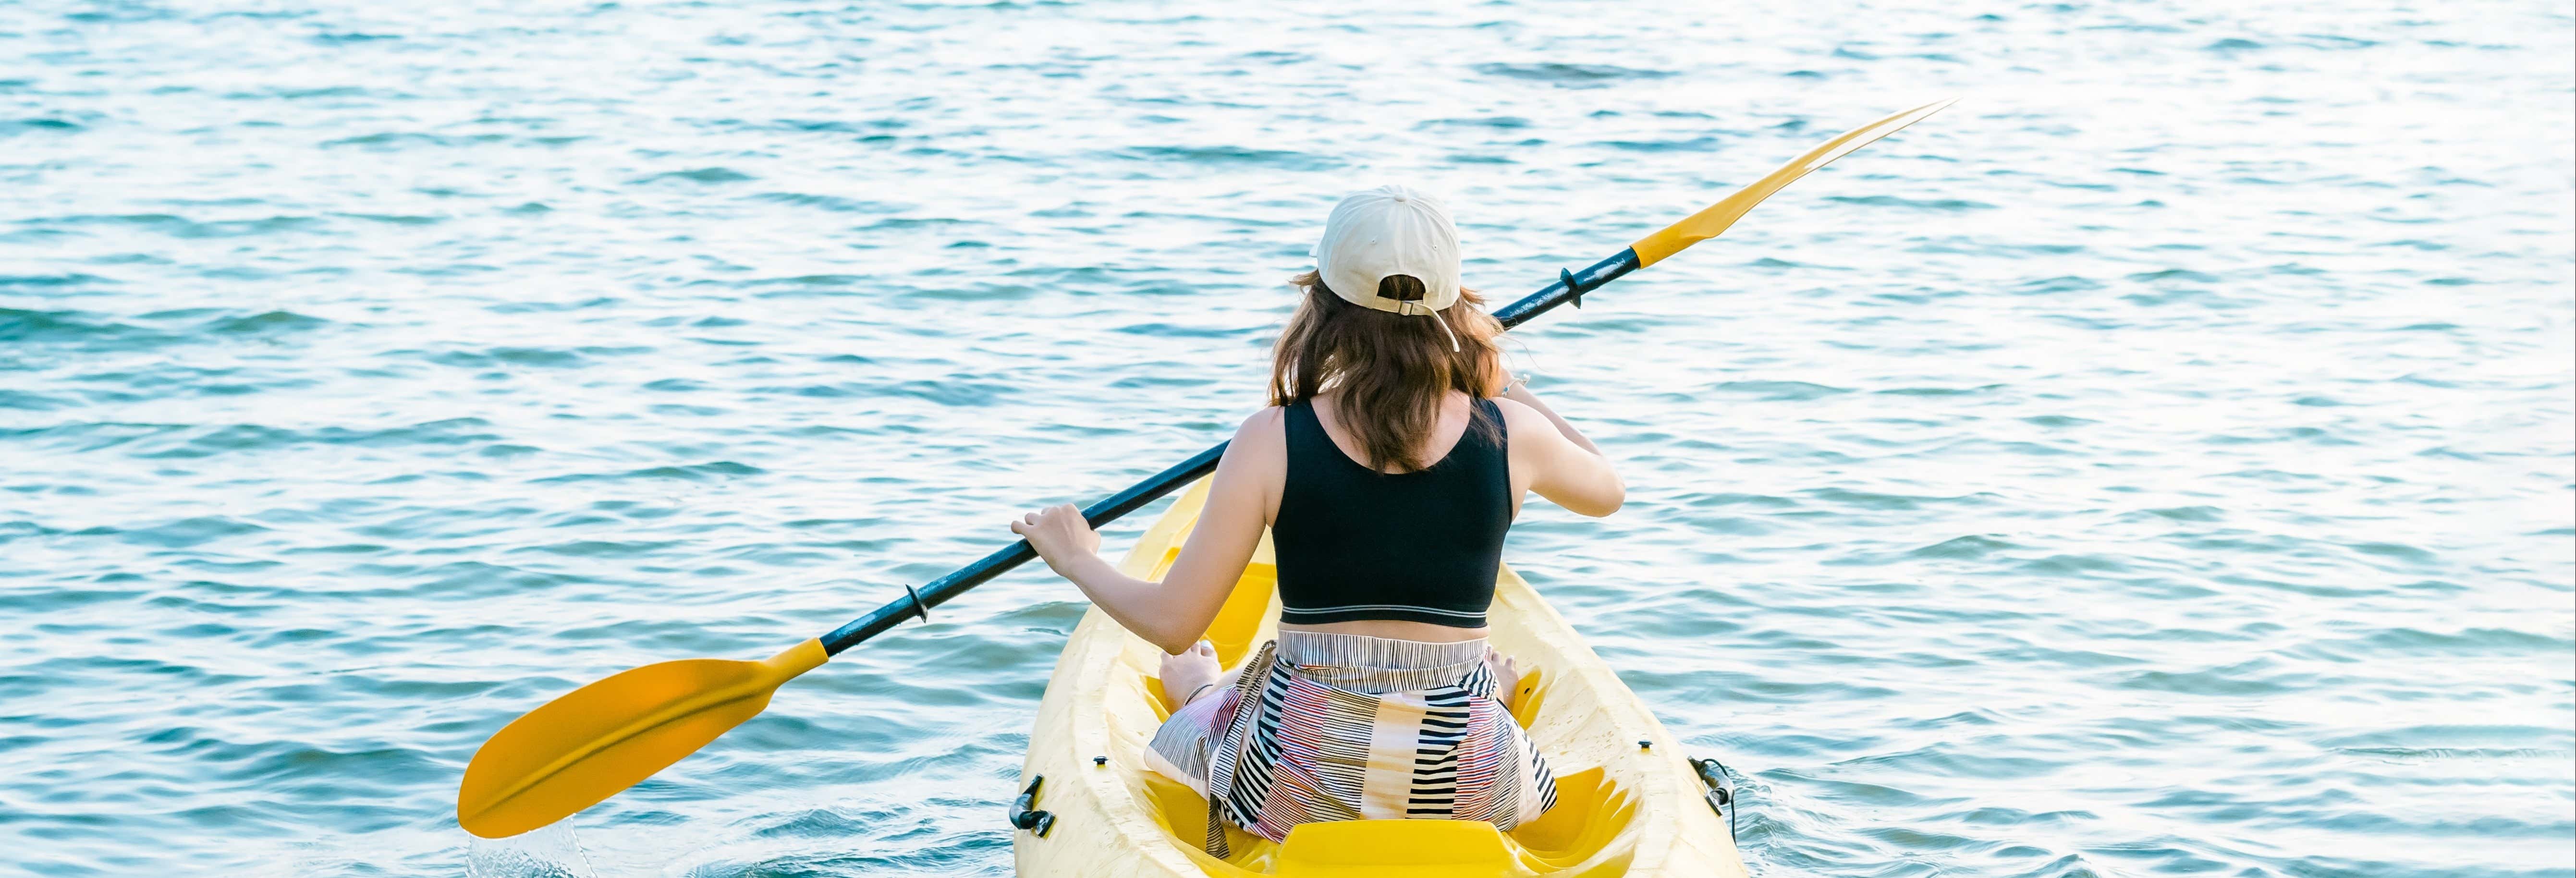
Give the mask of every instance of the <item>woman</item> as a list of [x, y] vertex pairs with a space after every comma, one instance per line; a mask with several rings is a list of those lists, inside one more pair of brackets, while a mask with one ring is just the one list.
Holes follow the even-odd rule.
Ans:
[[[1010, 527], [1122, 626], [1164, 649], [1161, 686], [1179, 705], [1153, 739], [1148, 765], [1210, 796], [1209, 852], [1226, 854], [1218, 818], [1275, 841], [1303, 821], [1416, 817], [1485, 820], [1507, 830], [1553, 806], [1554, 777], [1496, 696], [1510, 697], [1517, 671], [1485, 646], [1486, 621], [1506, 532], [1528, 490], [1582, 515], [1604, 516], [1620, 508], [1625, 487], [1597, 448], [1502, 368], [1496, 341], [1502, 329], [1461, 286], [1456, 231], [1443, 204], [1402, 186], [1355, 193], [1335, 206], [1316, 251], [1317, 269], [1292, 280], [1304, 299], [1275, 346], [1270, 406], [1244, 421], [1222, 459], [1197, 525], [1162, 583], [1127, 577], [1098, 555], [1099, 538], [1071, 504], [1031, 513]], [[1279, 636], [1234, 675], [1224, 675], [1203, 636], [1245, 568], [1267, 526], [1272, 536], [1282, 610]]]

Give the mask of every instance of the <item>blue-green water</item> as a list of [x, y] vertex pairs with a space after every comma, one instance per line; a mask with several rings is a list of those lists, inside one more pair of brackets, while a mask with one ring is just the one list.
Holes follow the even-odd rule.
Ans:
[[654, 659], [765, 656], [1001, 544], [1012, 511], [1099, 496], [1215, 441], [1259, 401], [1265, 348], [1326, 208], [1345, 190], [1397, 180], [1448, 193], [1464, 224], [1471, 284], [1512, 297], [1708, 202], [1844, 126], [1949, 93], [1964, 103], [1789, 189], [1734, 230], [1517, 333], [1537, 385], [1623, 463], [1632, 501], [1604, 522], [1533, 504], [1509, 554], [1685, 741], [1747, 774], [1743, 848], [1758, 875], [2566, 876], [2576, 872], [2576, 379], [2570, 379], [2576, 25], [2558, 4], [2071, 3], [1407, 4], [699, 4], [81, 3], [0, 1], [0, 864], [31, 874], [995, 875], [1010, 868], [1003, 811], [1047, 672], [1084, 603], [1041, 569], [1019, 571], [808, 677], [721, 743], [562, 827], [506, 843], [470, 843], [449, 812], [465, 758], [505, 720], [580, 682]]

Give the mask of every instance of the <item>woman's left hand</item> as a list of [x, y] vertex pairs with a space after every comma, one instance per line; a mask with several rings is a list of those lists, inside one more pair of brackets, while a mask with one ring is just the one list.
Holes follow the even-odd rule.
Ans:
[[1066, 573], [1064, 562], [1077, 557], [1095, 555], [1101, 543], [1099, 535], [1090, 526], [1079, 509], [1071, 504], [1064, 504], [1028, 514], [1010, 524], [1010, 529], [1025, 539], [1045, 561], [1061, 575]]

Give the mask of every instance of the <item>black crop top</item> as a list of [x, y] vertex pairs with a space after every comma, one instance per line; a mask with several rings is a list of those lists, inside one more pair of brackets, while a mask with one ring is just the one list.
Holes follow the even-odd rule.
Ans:
[[1334, 444], [1308, 401], [1285, 408], [1287, 479], [1272, 529], [1282, 623], [1316, 624], [1364, 620], [1401, 620], [1470, 628], [1484, 626], [1512, 513], [1506, 439], [1500, 409], [1490, 400], [1476, 399], [1469, 414], [1492, 428], [1472, 422], [1448, 455], [1425, 470], [1401, 474], [1380, 473], [1353, 461]]

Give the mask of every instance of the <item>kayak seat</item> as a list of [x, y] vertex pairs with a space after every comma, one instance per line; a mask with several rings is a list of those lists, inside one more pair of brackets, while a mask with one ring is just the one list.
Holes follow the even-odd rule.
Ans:
[[1277, 855], [1275, 875], [1287, 878], [1498, 878], [1517, 874], [1517, 859], [1494, 826], [1486, 822], [1431, 820], [1362, 820], [1303, 824], [1292, 829]]
[[[1612, 876], [1625, 874], [1626, 857], [1615, 857], [1574, 874], [1565, 871], [1616, 845], [1632, 828], [1637, 802], [1596, 767], [1559, 776], [1559, 804], [1541, 817], [1503, 834], [1485, 822], [1434, 820], [1371, 820], [1305, 824], [1294, 828], [1285, 844], [1276, 844], [1228, 826], [1226, 832], [1235, 854], [1221, 862], [1196, 851], [1196, 840], [1202, 836], [1206, 800], [1183, 785], [1149, 773], [1142, 776], [1157, 824], [1212, 876], [1278, 875], [1287, 878], [1371, 878], [1382, 875], [1471, 876]], [[1392, 859], [1390, 852], [1421, 851], [1426, 858]]]

